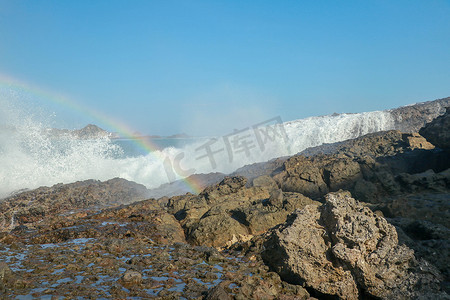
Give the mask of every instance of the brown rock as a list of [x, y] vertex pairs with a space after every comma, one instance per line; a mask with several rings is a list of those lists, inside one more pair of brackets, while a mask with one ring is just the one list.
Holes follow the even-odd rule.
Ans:
[[13, 227], [23, 224], [38, 222], [49, 216], [57, 215], [78, 209], [113, 206], [120, 204], [126, 204], [145, 199], [148, 191], [144, 186], [124, 179], [116, 178], [103, 182], [92, 180], [81, 181], [69, 184], [58, 184], [51, 187], [42, 187], [35, 190], [24, 192], [5, 199], [0, 204], [0, 224], [7, 224], [0, 229], [11, 230], [10, 225], [14, 223]]
[[261, 187], [265, 187], [269, 189], [269, 190], [278, 189], [278, 186], [275, 180], [271, 177], [267, 175], [263, 175], [256, 178], [252, 181], [253, 186]]
[[204, 196], [204, 197], [209, 205], [214, 202], [216, 198], [217, 198], [235, 193], [242, 189], [246, 185], [247, 181], [246, 177], [238, 176], [232, 177], [226, 177], [219, 183], [215, 185], [210, 186], [204, 189], [200, 195]]
[[417, 133], [413, 133], [411, 134], [404, 134], [404, 139], [411, 149], [425, 149], [429, 150], [435, 148], [434, 145], [427, 141], [424, 137]]
[[287, 216], [296, 209], [300, 209], [308, 205], [319, 205], [320, 203], [298, 193], [279, 193], [277, 192], [275, 196], [273, 193], [267, 204], [263, 201], [246, 207], [240, 207], [233, 210], [233, 217], [248, 227], [250, 233], [254, 235], [261, 234], [273, 227], [286, 221]]
[[431, 122], [427, 124], [421, 129], [420, 129], [419, 133], [423, 136], [430, 142], [434, 145], [440, 148], [445, 149], [450, 149], [450, 107], [447, 107], [447, 112], [443, 115], [438, 117]]
[[132, 270], [127, 270], [121, 278], [124, 284], [128, 286], [133, 285], [137, 285], [141, 283], [142, 281], [142, 274], [136, 271]]
[[201, 245], [217, 247], [222, 247], [226, 245], [230, 245], [236, 242], [249, 239], [249, 234], [247, 228], [234, 219], [230, 217], [226, 210], [223, 210], [219, 205], [210, 210], [199, 220], [191, 226], [188, 229], [187, 235], [190, 242], [196, 245]]
[[13, 273], [9, 267], [5, 262], [0, 262], [0, 281], [5, 282], [9, 281], [10, 279], [14, 277]]
[[238, 241], [248, 240], [250, 237], [248, 228], [243, 224], [234, 218], [232, 211], [238, 208], [250, 206], [256, 201], [260, 201], [269, 198], [269, 193], [267, 189], [259, 187], [245, 187], [247, 180], [242, 177], [226, 177], [223, 181], [216, 185], [208, 187], [198, 196], [187, 195], [184, 197], [174, 197], [169, 200], [168, 204], [170, 213], [174, 214], [185, 230], [188, 240], [195, 245], [201, 245], [219, 247], [231, 244]]
[[264, 260], [288, 282], [305, 285], [323, 294], [334, 295], [344, 299], [358, 299], [358, 288], [366, 295], [382, 298], [414, 298], [425, 295], [432, 297], [441, 297], [445, 295], [438, 291], [441, 276], [435, 268], [423, 261], [417, 261], [412, 250], [403, 245], [399, 246], [396, 230], [382, 217], [378, 216], [345, 193], [331, 193], [326, 196], [326, 203], [321, 207], [308, 206], [295, 212], [286, 223], [270, 231], [264, 245], [266, 249], [262, 254]]
[[263, 258], [285, 281], [296, 284], [300, 284], [305, 283], [307, 287], [310, 287], [323, 294], [334, 295], [344, 299], [358, 299], [358, 290], [350, 271], [340, 266], [334, 266], [332, 261], [327, 260], [327, 253], [331, 247], [331, 242], [327, 236], [326, 229], [318, 224], [320, 217], [320, 209], [316, 206], [307, 206], [302, 210], [298, 210], [293, 217], [281, 226], [273, 230], [265, 244], [266, 249], [262, 254]]
[[273, 190], [270, 194], [270, 196], [269, 201], [270, 205], [274, 206], [278, 208], [282, 208], [284, 199], [282, 190], [278, 189], [277, 190]]
[[285, 181], [281, 184], [283, 191], [292, 192], [296, 192], [304, 194], [305, 196], [316, 197], [324, 193], [328, 192], [328, 188], [324, 180], [323, 171], [320, 167], [319, 161], [322, 157], [307, 159], [302, 156], [295, 156], [285, 161], [285, 169], [288, 176]]
[[230, 300], [234, 299], [227, 293], [223, 287], [220, 284], [213, 287], [208, 291], [208, 295], [206, 296], [205, 300]]
[[356, 183], [353, 189], [352, 194], [358, 199], [365, 202], [375, 202], [377, 195], [378, 190], [375, 184], [369, 181], [363, 180], [365, 179], [361, 179], [356, 182]]

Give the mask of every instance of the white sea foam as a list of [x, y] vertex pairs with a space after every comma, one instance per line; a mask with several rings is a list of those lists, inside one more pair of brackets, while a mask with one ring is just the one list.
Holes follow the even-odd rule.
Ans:
[[290, 138], [290, 143], [293, 153], [301, 151], [309, 147], [319, 146], [324, 143], [332, 143], [354, 138], [370, 133], [380, 131], [394, 129], [394, 121], [390, 113], [386, 111], [369, 112], [353, 114], [341, 114], [328, 116], [314, 117], [288, 122], [284, 125]]
[[[250, 129], [224, 137], [218, 137], [216, 142], [210, 145], [213, 155], [207, 156], [205, 145], [210, 139], [199, 140], [180, 149], [169, 147], [157, 153], [128, 157], [118, 145], [108, 139], [88, 140], [79, 140], [67, 138], [55, 140], [43, 133], [44, 125], [30, 118], [18, 115], [13, 119], [9, 110], [9, 116], [2, 118], [11, 122], [8, 126], [15, 127], [14, 131], [7, 129], [0, 130], [0, 197], [4, 197], [15, 191], [53, 185], [57, 183], [68, 183], [80, 180], [91, 179], [105, 180], [116, 177], [120, 177], [140, 183], [152, 188], [193, 173], [223, 172], [229, 173], [246, 164], [264, 161], [277, 157], [298, 153], [308, 147], [345, 140], [373, 132], [392, 129], [393, 123], [389, 112], [374, 112], [316, 117], [287, 122], [280, 126], [272, 125], [271, 138], [258, 144], [255, 133], [250, 124]], [[181, 173], [180, 168], [190, 172]], [[286, 136], [282, 131], [284, 127]], [[230, 143], [224, 143], [227, 139]]]

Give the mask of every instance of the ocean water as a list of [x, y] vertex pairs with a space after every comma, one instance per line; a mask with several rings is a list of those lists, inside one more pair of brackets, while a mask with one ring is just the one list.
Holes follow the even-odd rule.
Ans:
[[[261, 124], [249, 124], [248, 128], [239, 129], [223, 136], [186, 139], [155, 139], [145, 141], [144, 146], [141, 140], [112, 140], [108, 139], [80, 140], [67, 137], [56, 139], [44, 134], [46, 125], [29, 118], [9, 118], [10, 123], [0, 131], [0, 199], [20, 190], [90, 179], [107, 180], [117, 176], [143, 184], [149, 188], [156, 188], [162, 184], [174, 181], [196, 173], [222, 172], [229, 173], [247, 164], [269, 160], [277, 157], [295, 154], [309, 147], [346, 140], [369, 133], [393, 128], [393, 121], [389, 112], [379, 111], [355, 114], [345, 114], [307, 118], [283, 123], [280, 118], [261, 120]], [[149, 146], [158, 150], [149, 152]]]

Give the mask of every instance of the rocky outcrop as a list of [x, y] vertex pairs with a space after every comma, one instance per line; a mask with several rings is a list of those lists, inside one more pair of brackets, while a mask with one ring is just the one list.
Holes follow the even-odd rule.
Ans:
[[[437, 173], [445, 170], [450, 167], [450, 160], [446, 154], [439, 150], [431, 151], [434, 147], [418, 134], [404, 134], [398, 131], [390, 131], [371, 134], [340, 144], [332, 154], [320, 154], [309, 157], [298, 155], [291, 157], [284, 162], [282, 167], [272, 174], [273, 178], [283, 191], [301, 193], [308, 197], [319, 198], [327, 193], [343, 189], [349, 190], [356, 194], [362, 200], [370, 202], [378, 202], [384, 196], [414, 189], [425, 188], [421, 182], [412, 180], [407, 185], [404, 180], [408, 175], [432, 170]], [[445, 181], [436, 177], [435, 188], [440, 189], [447, 189]]]
[[[3, 200], [0, 205], [0, 298], [35, 297], [143, 298], [236, 299], [308, 299], [311, 295], [318, 298], [371, 299], [448, 298], [450, 283], [449, 263], [450, 243], [449, 219], [450, 161], [446, 144], [448, 131], [447, 116], [437, 118], [421, 131], [429, 140], [416, 133], [393, 131], [374, 133], [356, 139], [309, 149], [301, 154], [243, 167], [228, 177], [220, 173], [194, 175], [196, 181], [203, 180], [203, 193], [146, 200], [151, 195], [144, 186], [120, 179], [101, 182], [92, 180], [23, 192]], [[391, 111], [398, 127], [407, 132], [438, 116], [450, 99], [442, 99], [432, 104], [422, 104]], [[89, 138], [95, 135], [96, 129], [87, 127], [79, 138]], [[366, 201], [364, 205], [352, 198], [348, 192], [329, 193], [340, 189], [348, 189], [356, 199]], [[160, 192], [177, 187], [177, 183], [161, 187]]]
[[83, 139], [81, 140], [90, 139], [98, 139], [113, 138], [117, 138], [117, 135], [109, 132], [97, 126], [92, 124], [88, 124], [88, 125], [81, 129], [72, 130], [64, 129], [57, 129], [55, 128], [47, 129], [44, 133], [52, 138], [66, 138]]
[[[71, 298], [111, 298], [118, 299], [133, 298], [144, 299], [153, 298], [176, 299], [182, 298], [199, 299], [206, 295], [211, 299], [229, 298], [234, 299], [309, 299], [309, 294], [305, 289], [282, 281], [276, 273], [270, 272], [260, 259], [242, 257], [239, 253], [221, 252], [214, 248], [186, 244], [184, 231], [177, 219], [164, 208], [164, 200], [149, 199], [125, 205], [120, 203], [121, 190], [131, 196], [134, 184], [120, 180], [102, 183], [91, 181], [40, 189], [16, 196], [17, 204], [15, 210], [26, 207], [25, 203], [42, 203], [40, 217], [33, 221], [30, 211], [24, 211], [20, 220], [27, 218], [27, 222], [17, 223], [6, 231], [0, 233], [0, 299], [17, 297], [36, 298], [64, 297]], [[268, 205], [281, 209], [291, 201], [280, 191], [271, 194], [262, 188], [247, 188], [245, 179], [241, 177], [223, 179], [223, 183], [206, 189], [200, 198], [191, 194], [185, 195], [179, 204], [204, 200], [209, 216], [213, 216], [215, 209], [220, 210], [219, 202], [223, 204], [225, 222], [233, 222], [228, 212], [251, 199], [267, 198]], [[216, 229], [212, 231], [214, 221], [203, 224], [192, 218], [192, 224], [199, 224], [198, 240], [212, 243], [209, 234], [219, 240], [222, 228], [236, 235], [232, 228], [215, 224]], [[13, 205], [12, 198], [2, 205]], [[97, 189], [101, 190], [102, 194], [96, 194]], [[245, 198], [241, 203], [239, 197]]]
[[399, 245], [395, 228], [382, 217], [378, 216], [345, 193], [327, 194], [325, 204], [321, 206], [307, 206], [302, 210], [297, 210], [286, 223], [270, 231], [267, 236], [262, 254], [264, 261], [286, 281], [295, 284], [303, 284], [319, 295], [330, 295], [345, 299], [358, 299], [363, 296], [392, 299], [416, 298], [423, 296], [439, 298], [447, 295], [441, 292], [439, 285], [442, 276], [437, 270], [425, 261], [416, 259], [412, 250], [403, 245]]
[[88, 139], [103, 138], [112, 137], [112, 134], [104, 130], [97, 126], [92, 124], [88, 124], [88, 125], [81, 129], [72, 131], [72, 135], [80, 139]]
[[448, 107], [446, 113], [443, 115], [438, 117], [431, 122], [425, 125], [419, 132], [423, 136], [430, 142], [434, 145], [440, 148], [450, 150], [450, 107]]
[[404, 132], [411, 133], [418, 132], [425, 124], [430, 122], [437, 117], [445, 113], [446, 108], [450, 106], [450, 97], [445, 98], [401, 107], [394, 109], [389, 110], [394, 120], [394, 129]]
[[251, 182], [258, 177], [265, 176], [272, 176], [274, 172], [283, 166], [283, 164], [289, 157], [282, 157], [280, 158], [272, 159], [272, 160], [265, 162], [251, 164], [238, 169], [229, 176], [242, 176], [247, 178]]
[[254, 178], [250, 181], [253, 186], [265, 186], [271, 189], [281, 188], [286, 192], [298, 192], [310, 197], [320, 197], [330, 191], [336, 191], [340, 188], [348, 189], [357, 194], [359, 199], [366, 201], [376, 201], [381, 197], [413, 187], [398, 181], [396, 177], [400, 174], [414, 174], [431, 170], [438, 173], [450, 167], [450, 160], [446, 154], [438, 150], [433, 150], [434, 146], [417, 133], [407, 134], [395, 130], [391, 131], [373, 133], [354, 139], [343, 142], [307, 149], [299, 154], [288, 158], [280, 158], [269, 162], [250, 165], [238, 170], [234, 174], [243, 174]]
[[130, 203], [147, 198], [148, 191], [143, 185], [128, 181], [124, 179], [116, 178], [103, 182], [92, 180], [82, 181], [69, 184], [58, 184], [51, 187], [43, 187], [30, 191], [20, 193], [5, 199], [0, 204], [0, 230], [10, 230], [19, 225], [33, 223], [41, 221], [44, 217], [68, 212], [74, 210], [86, 208], [99, 208]]
[[179, 220], [185, 231], [187, 240], [194, 244], [218, 247], [223, 247], [241, 241], [245, 241], [257, 234], [261, 234], [270, 228], [285, 221], [288, 214], [295, 209], [304, 207], [305, 205], [318, 203], [300, 194], [294, 193], [285, 193], [277, 189], [258, 186], [246, 187], [247, 179], [243, 177], [227, 177], [218, 184], [208, 187], [198, 195], [179, 196], [170, 198], [168, 203], [169, 211]]

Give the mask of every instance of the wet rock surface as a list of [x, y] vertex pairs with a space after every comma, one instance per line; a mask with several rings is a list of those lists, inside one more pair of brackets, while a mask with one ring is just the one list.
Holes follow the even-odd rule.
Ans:
[[11, 229], [18, 225], [31, 225], [41, 220], [46, 216], [60, 213], [69, 212], [77, 209], [98, 207], [99, 208], [120, 204], [125, 204], [146, 199], [148, 191], [144, 186], [124, 179], [116, 178], [103, 182], [93, 180], [89, 180], [68, 184], [58, 184], [51, 187], [43, 187], [30, 191], [28, 191], [0, 200], [0, 230]]
[[204, 246], [191, 246], [185, 242], [183, 230], [177, 220], [163, 209], [158, 201], [151, 199], [130, 204], [101, 210], [83, 209], [67, 215], [48, 215], [33, 229], [18, 226], [13, 230], [0, 233], [0, 295], [12, 298], [20, 297], [37, 298], [54, 298], [122, 299], [126, 298], [141, 299], [156, 298], [161, 299], [201, 299], [208, 296], [211, 300], [226, 296], [232, 299], [273, 299], [277, 298], [292, 299], [307, 299], [310, 295], [302, 288], [283, 283], [278, 275], [268, 271], [268, 267], [254, 257], [245, 257], [239, 253], [223, 251]]

